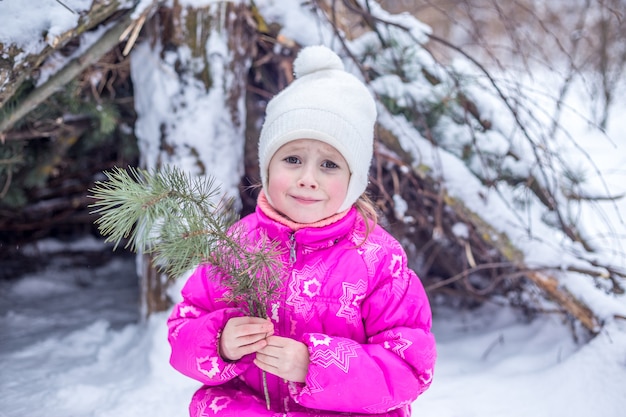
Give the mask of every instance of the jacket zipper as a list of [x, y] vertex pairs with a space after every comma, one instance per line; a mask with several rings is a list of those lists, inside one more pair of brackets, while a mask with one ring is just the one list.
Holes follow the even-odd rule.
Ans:
[[296, 247], [295, 236], [295, 232], [290, 235], [290, 261], [291, 265], [295, 264], [296, 260]]
[[[283, 379], [281, 384], [281, 380], [277, 378], [279, 398], [281, 408], [284, 413], [288, 413], [288, 408], [286, 400], [284, 399], [288, 397], [288, 390], [285, 390], [285, 387], [289, 382]], [[292, 232], [289, 237], [289, 260], [292, 268], [296, 261], [296, 249], [295, 232]], [[288, 334], [288, 325], [286, 321], [282, 320], [282, 329], [285, 334]], [[282, 296], [285, 297], [287, 296], [285, 295]], [[283, 301], [285, 301], [283, 297]]]

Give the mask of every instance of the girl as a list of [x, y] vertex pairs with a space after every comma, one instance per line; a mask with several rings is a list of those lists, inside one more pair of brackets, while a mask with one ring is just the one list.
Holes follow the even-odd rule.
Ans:
[[[352, 415], [411, 416], [410, 405], [431, 383], [436, 355], [429, 302], [418, 277], [407, 266], [406, 255], [399, 243], [377, 224], [375, 210], [364, 196], [373, 149], [373, 134], [376, 117], [375, 101], [363, 83], [345, 71], [340, 57], [324, 46], [304, 47], [294, 62], [295, 81], [269, 102], [258, 145], [262, 185], [256, 211], [237, 222], [253, 242], [267, 236], [283, 247], [281, 276], [285, 288], [267, 310], [272, 313], [269, 319], [250, 317], [244, 309], [223, 300], [225, 292], [210, 265], [200, 265], [190, 277], [182, 290], [183, 301], [176, 305], [168, 321], [172, 366], [182, 373], [205, 384], [192, 396], [190, 416], [315, 416]], [[266, 373], [271, 409], [266, 408], [262, 374]]]

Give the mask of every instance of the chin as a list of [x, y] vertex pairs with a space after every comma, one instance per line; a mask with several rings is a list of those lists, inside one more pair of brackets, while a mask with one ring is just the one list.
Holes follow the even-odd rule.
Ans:
[[294, 215], [285, 214], [287, 218], [294, 222], [302, 224], [306, 224], [315, 223], [323, 219], [325, 217], [321, 217], [318, 215], [313, 215], [315, 214], [308, 215], [304, 214], [301, 212], [297, 212], [293, 213], [290, 213]]
[[289, 217], [293, 222], [303, 224], [309, 224], [318, 222], [322, 218], [315, 218], [301, 217], [295, 216], [297, 217]]

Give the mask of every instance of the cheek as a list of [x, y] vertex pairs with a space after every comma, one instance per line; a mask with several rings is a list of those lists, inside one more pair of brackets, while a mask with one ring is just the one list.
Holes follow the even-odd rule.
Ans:
[[279, 192], [287, 188], [289, 183], [288, 176], [284, 172], [280, 172], [280, 170], [273, 169], [269, 169], [268, 176], [268, 190], [265, 190], [269, 193], [275, 192]]
[[334, 196], [334, 197], [343, 199], [347, 193], [349, 182], [349, 177], [336, 181], [332, 181], [327, 184], [327, 189], [328, 193]]

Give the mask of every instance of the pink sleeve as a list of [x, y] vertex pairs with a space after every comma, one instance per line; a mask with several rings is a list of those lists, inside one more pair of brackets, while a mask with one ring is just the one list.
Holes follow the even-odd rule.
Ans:
[[221, 299], [224, 293], [223, 289], [219, 289], [208, 277], [210, 267], [200, 265], [190, 277], [183, 288], [182, 292], [183, 300], [175, 306], [168, 320], [168, 338], [171, 348], [170, 364], [180, 372], [207, 385], [218, 385], [230, 380], [242, 373], [252, 364], [253, 356], [249, 355], [234, 363], [226, 362], [218, 354], [219, 335], [229, 318], [243, 315], [240, 310], [230, 307]]
[[362, 315], [368, 336], [368, 343], [360, 344], [350, 339], [313, 333], [305, 334], [302, 342], [309, 346], [310, 364], [306, 382], [300, 385], [297, 391], [292, 394], [295, 400], [306, 407], [349, 412], [382, 413], [411, 404], [431, 384], [436, 357], [435, 340], [431, 332], [431, 311], [427, 297], [418, 277], [405, 264], [396, 278], [389, 278], [362, 303]]

